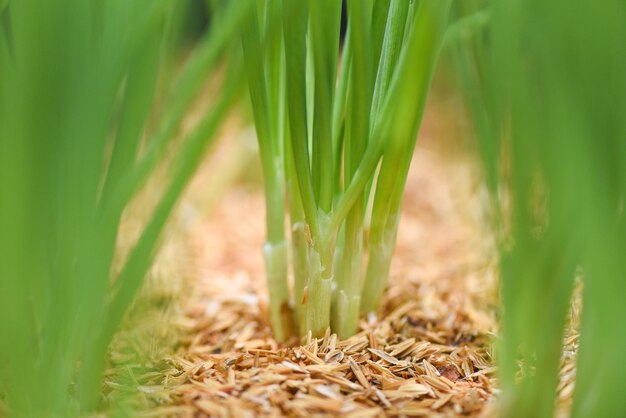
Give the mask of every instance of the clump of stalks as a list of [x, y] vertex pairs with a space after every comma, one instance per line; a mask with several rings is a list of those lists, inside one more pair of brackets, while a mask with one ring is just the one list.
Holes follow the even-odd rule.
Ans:
[[[120, 0], [18, 0], [0, 3], [0, 389], [11, 416], [79, 416], [95, 409], [99, 403], [107, 347], [137, 292], [157, 250], [159, 235], [185, 186], [237, 94], [243, 75], [236, 56], [212, 104], [194, 127], [185, 127], [186, 134], [180, 134], [182, 120], [201, 89], [208, 75], [212, 74], [238, 32], [252, 1], [217, 2], [212, 26], [191, 52], [182, 69], [170, 79], [167, 62], [173, 51], [177, 2], [169, 0], [142, 1]], [[157, 169], [168, 173], [150, 218], [129, 254], [122, 261], [115, 255], [123, 212]], [[119, 274], [112, 266], [122, 264]]]
[[499, 346], [500, 375], [502, 384], [501, 409], [502, 417], [555, 417], [555, 396], [559, 381], [564, 329], [576, 276], [582, 278], [582, 313], [573, 407], [569, 414], [575, 418], [624, 416], [626, 409], [623, 379], [626, 372], [626, 304], [622, 301], [626, 288], [626, 217], [625, 213], [626, 187], [626, 2], [615, 0], [590, 3], [578, 0], [524, 0], [504, 1], [488, 0], [475, 13], [465, 10], [466, 22], [478, 22], [487, 15], [485, 30], [469, 33], [457, 45], [457, 57], [479, 139], [479, 146], [499, 219], [503, 314], [503, 337]]
[[[276, 337], [282, 340], [294, 332], [322, 335], [329, 326], [342, 337], [348, 337], [356, 331], [360, 314], [377, 311], [387, 282], [397, 232], [400, 208], [407, 175], [435, 65], [446, 29], [450, 0], [348, 0], [347, 5], [347, 31], [342, 46], [340, 41], [342, 5], [340, 0], [264, 0], [251, 9], [241, 34], [251, 99], [260, 148], [266, 196], [267, 240], [264, 249], [269, 290], [271, 323]], [[291, 253], [293, 285], [290, 293], [288, 253]], [[287, 211], [289, 215], [290, 241], [285, 229]]]

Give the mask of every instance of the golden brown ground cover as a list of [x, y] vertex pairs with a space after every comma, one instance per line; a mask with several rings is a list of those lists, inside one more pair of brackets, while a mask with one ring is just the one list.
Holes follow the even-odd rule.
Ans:
[[[139, 388], [138, 396], [132, 397], [144, 417], [249, 416], [345, 416], [349, 417], [388, 416], [492, 416], [498, 390], [493, 350], [497, 329], [497, 254], [489, 223], [487, 195], [475, 158], [464, 143], [454, 141], [466, 127], [439, 116], [457, 105], [444, 97], [433, 101], [427, 113], [409, 177], [389, 289], [379, 316], [362, 319], [359, 333], [343, 342], [329, 332], [323, 339], [307, 338], [280, 344], [273, 339], [269, 328], [261, 246], [264, 238], [263, 207], [256, 157], [242, 146], [225, 144], [208, 160], [193, 183], [172, 227], [175, 237], [161, 253], [144, 299], [169, 300], [149, 320], [139, 321], [122, 333], [112, 352], [113, 365], [107, 377], [107, 396], [114, 397], [132, 390], [115, 380], [121, 374], [130, 375]], [[566, 401], [573, 386], [573, 360], [578, 336], [571, 330], [560, 389]], [[219, 200], [205, 196], [216, 176], [234, 182]], [[132, 359], [132, 353], [139, 354], [147, 364], [116, 366]], [[171, 285], [172, 276], [184, 276], [183, 285]]]

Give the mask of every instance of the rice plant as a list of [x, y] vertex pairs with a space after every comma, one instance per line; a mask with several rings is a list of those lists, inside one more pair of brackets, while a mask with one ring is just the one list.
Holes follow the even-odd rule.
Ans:
[[626, 224], [623, 205], [626, 194], [626, 27], [626, 2], [615, 0], [590, 3], [581, 1], [493, 0], [484, 3], [489, 18], [485, 31], [479, 31], [457, 45], [457, 57], [475, 121], [488, 180], [500, 215], [502, 293], [503, 307], [503, 337], [498, 354], [503, 388], [501, 417], [553, 417], [564, 324], [576, 275], [582, 277], [582, 313], [575, 393], [572, 417], [622, 417], [626, 408], [622, 379], [626, 371], [626, 339], [625, 310], [622, 296], [626, 290], [625, 272]]
[[[19, 0], [0, 3], [0, 390], [4, 395], [11, 416], [73, 416], [91, 411], [98, 406], [107, 347], [137, 292], [157, 250], [159, 236], [177, 200], [240, 89], [242, 74], [235, 55], [210, 109], [191, 130], [182, 131], [181, 122], [209, 75], [214, 74], [226, 48], [230, 47], [252, 1], [218, 4], [214, 10], [218, 18], [192, 51], [181, 70], [172, 79], [161, 72], [172, 52], [171, 38], [176, 31], [176, 2], [161, 0], [146, 2], [123, 0]], [[121, 259], [115, 254], [123, 212], [157, 168], [166, 170], [167, 177], [152, 214], [127, 258]], [[119, 272], [112, 266], [122, 264]]]
[[[265, 0], [251, 10], [241, 34], [251, 98], [261, 154], [267, 206], [267, 240], [264, 249], [270, 298], [271, 323], [277, 339], [284, 339], [293, 333], [320, 335], [329, 327], [344, 338], [356, 332], [359, 314], [377, 311], [387, 282], [395, 241], [404, 186], [434, 68], [446, 29], [450, 0], [378, 0], [372, 1], [352, 0], [347, 2], [347, 29], [344, 41], [340, 42], [342, 2], [337, 0]], [[289, 292], [289, 251], [292, 259], [293, 293]], [[290, 242], [285, 228], [287, 209], [289, 214]]]

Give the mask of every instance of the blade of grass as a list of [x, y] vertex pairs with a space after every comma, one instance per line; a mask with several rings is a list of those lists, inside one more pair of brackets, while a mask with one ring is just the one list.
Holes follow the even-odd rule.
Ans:
[[[572, 416], [581, 417], [618, 415], [624, 408], [624, 401], [617, 388], [626, 363], [618, 360], [626, 346], [624, 326], [617, 318], [624, 316], [623, 307], [610, 296], [623, 291], [623, 281], [619, 280], [624, 258], [617, 255], [623, 244], [624, 228], [619, 209], [624, 193], [618, 182], [624, 162], [623, 144], [624, 122], [616, 113], [623, 109], [626, 83], [613, 75], [624, 72], [626, 63], [619, 39], [624, 37], [625, 5], [619, 2], [604, 2], [590, 14], [583, 2], [492, 2], [491, 16], [486, 33], [470, 38], [473, 62], [466, 53], [461, 58], [465, 83], [471, 85], [470, 104], [475, 116], [489, 182], [495, 197], [512, 205], [499, 222], [507, 226], [501, 244], [502, 293], [504, 306], [502, 343], [499, 348], [500, 371], [503, 388], [501, 411], [502, 416], [553, 416], [564, 321], [572, 287], [575, 267], [581, 272], [584, 286], [580, 349]], [[516, 379], [521, 359], [524, 378]]]
[[[351, 48], [350, 105], [346, 114], [348, 124], [344, 156], [344, 182], [349, 184], [365, 152], [369, 138], [369, 119], [373, 88], [372, 62], [368, 48], [370, 42], [371, 6], [370, 2], [357, 1], [348, 1], [348, 29], [350, 33]], [[362, 193], [355, 201], [346, 218], [341, 263], [337, 268], [335, 279], [336, 284], [332, 315], [332, 326], [341, 338], [354, 334], [358, 319], [360, 298], [362, 243], [362, 231], [365, 201]]]
[[287, 245], [284, 228], [285, 216], [284, 210], [283, 179], [279, 147], [273, 143], [277, 142], [277, 124], [270, 119], [270, 108], [266, 85], [265, 72], [257, 70], [264, 65], [261, 49], [260, 32], [257, 13], [255, 8], [251, 8], [250, 16], [242, 30], [242, 41], [249, 86], [262, 163], [266, 209], [267, 241], [264, 247], [264, 252], [270, 297], [270, 317], [275, 336], [278, 340], [283, 341], [290, 335], [289, 322], [289, 303], [287, 273]]
[[[390, 260], [393, 250], [404, 188], [417, 136], [434, 71], [447, 27], [448, 14], [451, 1], [423, 0], [415, 16], [415, 22], [397, 70], [395, 85], [390, 88], [387, 99], [393, 98], [398, 107], [393, 115], [393, 122], [389, 124], [389, 141], [386, 147], [376, 189], [372, 216], [373, 222], [370, 243], [370, 264], [366, 274], [361, 311], [366, 312], [375, 311], [379, 304], [388, 279]], [[402, 91], [395, 91], [398, 86], [402, 86]]]
[[90, 386], [100, 382], [104, 365], [102, 361], [107, 346], [121, 322], [128, 307], [139, 289], [155, 255], [158, 240], [167, 220], [190, 177], [199, 163], [207, 148], [212, 142], [219, 124], [235, 98], [242, 76], [235, 70], [230, 75], [217, 102], [209, 115], [195, 129], [183, 143], [175, 161], [170, 182], [144, 231], [129, 256], [109, 293], [106, 308], [106, 320], [100, 332], [93, 341], [90, 341], [91, 347], [86, 353], [85, 364], [81, 369], [77, 381], [78, 387], [85, 392], [78, 395], [82, 398], [87, 399], [88, 405], [97, 401], [89, 396], [97, 391]]
[[124, 174], [120, 183], [116, 188], [111, 204], [113, 208], [122, 206], [145, 182], [149, 175], [162, 159], [167, 150], [168, 141], [176, 132], [187, 109], [200, 90], [201, 85], [205, 81], [207, 73], [214, 68], [219, 58], [247, 15], [247, 8], [251, 7], [253, 0], [244, 0], [235, 6], [229, 6], [221, 14], [220, 24], [210, 29], [201, 44], [194, 52], [193, 56], [189, 59], [173, 87], [166, 115], [139, 161], [131, 171]]
[[341, 3], [333, 0], [309, 0], [310, 20], [311, 29], [315, 84], [314, 88], [313, 133], [314, 143], [318, 144], [317, 148], [312, 157], [313, 161], [313, 169], [312, 177], [319, 178], [320, 186], [318, 204], [320, 209], [327, 213], [331, 211], [334, 194], [334, 177], [332, 131], [332, 107], [336, 74], [341, 8]]

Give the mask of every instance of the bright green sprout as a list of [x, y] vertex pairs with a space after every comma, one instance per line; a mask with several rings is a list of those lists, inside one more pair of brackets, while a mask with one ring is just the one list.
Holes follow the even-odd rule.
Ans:
[[[294, 333], [320, 335], [329, 327], [343, 338], [352, 335], [357, 329], [359, 315], [377, 311], [386, 285], [395, 242], [404, 187], [434, 69], [446, 30], [450, 0], [380, 0], [372, 1], [352, 0], [347, 2], [347, 33], [340, 47], [341, 0], [265, 0], [251, 11], [242, 32], [242, 42], [265, 180], [267, 239], [264, 249], [269, 290], [271, 323], [276, 337], [283, 340]], [[292, 254], [293, 292], [289, 291], [288, 249]], [[291, 236], [290, 245], [285, 230], [286, 211], [288, 207]]]

